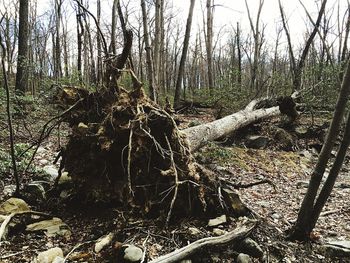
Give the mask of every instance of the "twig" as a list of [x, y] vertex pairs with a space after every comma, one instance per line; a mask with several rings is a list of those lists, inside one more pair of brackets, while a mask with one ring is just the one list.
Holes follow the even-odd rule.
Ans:
[[75, 250], [84, 245], [87, 244], [97, 241], [95, 240], [91, 240], [89, 241], [85, 241], [87, 242], [80, 243], [74, 246], [72, 250], [67, 254], [63, 260], [63, 263], [65, 263], [69, 257]]
[[244, 225], [229, 232], [221, 236], [213, 237], [209, 237], [198, 240], [186, 246], [169, 253], [149, 262], [150, 263], [169, 263], [178, 262], [188, 257], [192, 254], [204, 248], [217, 245], [222, 245], [231, 242], [237, 242], [245, 238], [253, 231], [257, 224], [255, 223], [258, 221], [250, 221], [250, 224]]
[[130, 129], [129, 141], [128, 148], [128, 164], [127, 169], [128, 183], [129, 193], [133, 195], [134, 194], [132, 189], [131, 178], [131, 160], [132, 146], [132, 142], [133, 130], [131, 126], [132, 125], [129, 125]]
[[0, 259], [5, 259], [18, 255], [23, 253], [27, 251], [24, 250], [22, 251], [20, 251], [13, 253], [2, 256], [0, 256]]
[[65, 115], [71, 111], [80, 104], [80, 102], [84, 100], [84, 98], [80, 98], [78, 101], [66, 110], [64, 111], [60, 114], [52, 118], [45, 123], [42, 129], [42, 131], [38, 140], [36, 143], [37, 143], [37, 145], [28, 163], [24, 172], [25, 173], [26, 173], [30, 166], [40, 146], [42, 141], [48, 136], [53, 129], [60, 121], [60, 120], [56, 122], [49, 128], [47, 133], [45, 134], [47, 128], [49, 124], [53, 121], [61, 118]]
[[148, 230], [148, 234], [146, 238], [142, 244], [143, 249], [143, 253], [142, 258], [140, 263], [144, 263], [145, 261], [147, 249], [146, 244], [150, 236], [150, 234]]
[[267, 179], [266, 179], [259, 181], [249, 183], [245, 184], [241, 183], [242, 182], [237, 183], [233, 183], [225, 179], [221, 178], [219, 179], [227, 184], [231, 186], [235, 189], [249, 188], [250, 187], [258, 185], [267, 183], [268, 184], [272, 186], [276, 192], [276, 186], [271, 180]]
[[97, 28], [103, 43], [104, 53], [105, 51], [105, 56], [108, 57], [108, 52], [107, 43], [105, 38], [103, 34], [101, 28], [100, 30], [99, 24], [96, 18], [86, 7], [82, 5], [79, 1], [75, 0], [75, 1], [78, 5], [78, 6], [84, 10], [84, 12], [88, 13], [93, 19]]

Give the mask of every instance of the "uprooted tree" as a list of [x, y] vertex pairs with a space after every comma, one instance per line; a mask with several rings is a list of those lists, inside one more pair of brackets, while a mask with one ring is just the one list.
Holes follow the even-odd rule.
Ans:
[[[104, 88], [92, 93], [80, 88], [62, 88], [56, 99], [66, 107], [70, 106], [63, 118], [72, 128], [67, 145], [62, 151], [62, 168], [69, 173], [81, 192], [87, 199], [111, 201], [148, 215], [166, 215], [166, 224], [173, 217], [183, 215], [209, 213], [214, 214], [224, 211], [238, 216], [247, 214], [248, 209], [241, 204], [236, 205], [237, 195], [229, 189], [221, 189], [221, 184], [214, 174], [197, 164], [192, 156], [191, 152], [199, 148], [204, 141], [213, 140], [226, 136], [237, 129], [260, 119], [287, 112], [291, 118], [295, 118], [295, 102], [289, 103], [291, 109], [285, 110], [287, 103], [281, 103], [267, 109], [256, 109], [259, 101], [253, 101], [244, 110], [217, 121], [180, 131], [169, 109], [163, 109], [145, 95], [141, 84], [131, 70], [124, 69], [132, 42], [132, 34], [129, 30], [125, 35], [124, 48], [120, 56], [108, 57], [104, 60], [106, 64], [105, 83]], [[134, 85], [128, 90], [119, 86], [117, 81], [123, 72], [129, 73]]]

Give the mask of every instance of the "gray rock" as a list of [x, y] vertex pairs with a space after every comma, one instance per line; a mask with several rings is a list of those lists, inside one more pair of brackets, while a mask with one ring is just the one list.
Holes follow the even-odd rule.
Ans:
[[54, 247], [54, 248], [49, 249], [38, 254], [36, 261], [38, 263], [50, 263], [57, 262], [58, 259], [56, 258], [64, 258], [62, 249], [58, 247]]
[[252, 136], [248, 136], [246, 139], [246, 146], [250, 148], [259, 149], [265, 148], [267, 145], [269, 141], [269, 138], [264, 136], [259, 136], [256, 135]]
[[241, 243], [238, 249], [238, 252], [244, 253], [251, 256], [255, 258], [261, 258], [263, 255], [263, 251], [262, 249], [257, 242], [250, 238], [245, 238]]
[[5, 215], [11, 214], [12, 213], [19, 212], [30, 211], [30, 209], [28, 205], [24, 200], [17, 198], [10, 198], [1, 204], [0, 205], [0, 214]]
[[141, 261], [141, 260], [143, 256], [143, 250], [140, 248], [136, 246], [132, 245], [126, 245], [122, 247], [125, 247], [124, 253], [124, 257], [123, 257], [125, 261], [130, 262], [137, 262]]
[[185, 259], [183, 260], [182, 260], [178, 263], [192, 263], [192, 260], [190, 259]]
[[210, 227], [218, 226], [219, 225], [223, 224], [227, 222], [227, 218], [226, 215], [222, 215], [222, 216], [212, 219], [209, 220], [208, 225]]
[[240, 253], [237, 257], [236, 262], [239, 263], [251, 263], [253, 262], [249, 255], [242, 253]]
[[38, 182], [33, 182], [26, 185], [25, 186], [23, 191], [25, 194], [29, 202], [32, 202], [37, 203], [46, 200], [46, 192], [44, 187], [42, 183]]
[[32, 232], [39, 231], [44, 231], [47, 236], [50, 237], [58, 235], [63, 236], [69, 237], [71, 235], [71, 231], [69, 229], [68, 225], [67, 225], [59, 218], [54, 217], [53, 219], [40, 221], [35, 223], [30, 224], [26, 226], [26, 231]]
[[50, 176], [50, 180], [54, 181], [54, 179], [58, 176], [58, 172], [57, 168], [53, 165], [47, 165], [43, 167], [43, 169], [44, 173], [45, 173]]
[[111, 243], [114, 236], [114, 234], [113, 233], [109, 233], [109, 234], [99, 238], [95, 244], [94, 249], [95, 252], [98, 253], [105, 247]]

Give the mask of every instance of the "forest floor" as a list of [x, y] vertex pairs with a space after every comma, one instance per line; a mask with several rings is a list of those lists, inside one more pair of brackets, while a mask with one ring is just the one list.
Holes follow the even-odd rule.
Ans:
[[[267, 182], [250, 187], [237, 189], [241, 199], [259, 218], [259, 225], [251, 236], [260, 246], [264, 252], [264, 258], [254, 260], [254, 262], [350, 262], [350, 259], [343, 258], [339, 259], [331, 258], [324, 254], [320, 245], [330, 240], [350, 240], [350, 176], [350, 156], [347, 157], [339, 178], [314, 232], [314, 242], [303, 243], [286, 241], [286, 232], [292, 225], [295, 219], [302, 199], [306, 191], [308, 179], [317, 158], [320, 138], [296, 139], [289, 145], [277, 140], [273, 128], [281, 125], [278, 118], [254, 124], [223, 142], [210, 143], [195, 154], [196, 160], [216, 173], [225, 181], [241, 186], [254, 182]], [[164, 229], [164, 221], [154, 218], [139, 218], [124, 209], [102, 204], [94, 204], [82, 205], [78, 198], [53, 198], [41, 203], [29, 203], [32, 210], [44, 212], [59, 218], [69, 226], [71, 232], [70, 236], [48, 236], [43, 233], [21, 231], [17, 230], [10, 233], [6, 241], [0, 241], [0, 262], [31, 262], [39, 252], [55, 247], [60, 247], [65, 255], [71, 252], [68, 262], [118, 262], [118, 245], [123, 244], [134, 244], [146, 250], [148, 261], [201, 238], [215, 235], [212, 228], [208, 227], [208, 218], [186, 218], [172, 224], [168, 229]], [[35, 168], [20, 177], [23, 183], [27, 183], [41, 178], [41, 169], [48, 165], [53, 165], [58, 149], [57, 131], [42, 144], [34, 162]], [[192, 262], [234, 262], [237, 253], [230, 244], [220, 247], [213, 247], [191, 257]], [[6, 167], [1, 169], [0, 203], [8, 199], [8, 186], [14, 184], [13, 179], [8, 171], [9, 160], [0, 159], [0, 166]], [[213, 120], [212, 111], [202, 111], [197, 114], [179, 115], [182, 128]], [[37, 133], [45, 117], [39, 114], [37, 120], [27, 125], [28, 131], [24, 131], [22, 123], [18, 123], [17, 142], [30, 143], [28, 137], [24, 135], [28, 132]], [[94, 252], [94, 245], [97, 239], [111, 232], [115, 232], [114, 245], [98, 253]], [[247, 148], [244, 133], [270, 138], [262, 149]], [[2, 132], [0, 134], [1, 149], [8, 149], [5, 118], [1, 117]], [[230, 219], [225, 223], [217, 228], [222, 231], [231, 231], [235, 225], [235, 219]], [[298, 126], [306, 128], [310, 126], [311, 117], [304, 115], [298, 121]], [[330, 118], [317, 118], [313, 120], [319, 127]], [[64, 143], [66, 131], [63, 127], [59, 143]]]

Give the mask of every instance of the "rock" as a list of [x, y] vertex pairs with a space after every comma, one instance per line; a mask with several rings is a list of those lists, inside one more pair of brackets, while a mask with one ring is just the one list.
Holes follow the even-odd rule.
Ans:
[[222, 215], [222, 216], [212, 219], [209, 220], [208, 225], [210, 227], [218, 226], [219, 225], [223, 224], [227, 222], [227, 218], [226, 215]]
[[219, 236], [223, 235], [227, 233], [228, 232], [222, 229], [216, 228], [215, 227], [212, 231], [214, 235]]
[[246, 254], [255, 258], [261, 258], [263, 255], [263, 251], [262, 249], [257, 242], [250, 238], [247, 238], [243, 240], [238, 248], [238, 252], [240, 252]]
[[236, 262], [239, 263], [251, 263], [253, 262], [249, 255], [242, 253], [240, 253], [237, 257]]
[[98, 253], [105, 247], [111, 243], [114, 236], [114, 234], [113, 233], [109, 233], [109, 234], [99, 238], [96, 242], [94, 247], [94, 251], [97, 253]]
[[259, 136], [256, 135], [252, 136], [248, 136], [246, 139], [246, 146], [250, 148], [258, 149], [262, 149], [266, 147], [269, 142], [269, 138], [264, 136]]
[[182, 260], [178, 263], [192, 263], [192, 260], [190, 259], [185, 259], [183, 260]]
[[44, 231], [47, 236], [50, 237], [58, 235], [67, 237], [71, 235], [71, 231], [69, 229], [68, 225], [65, 224], [61, 219], [54, 217], [53, 219], [40, 221], [26, 226], [26, 231], [34, 232], [35, 231]]
[[49, 179], [50, 181], [54, 181], [57, 177], [58, 176], [58, 172], [57, 168], [53, 165], [47, 165], [43, 167], [43, 171], [48, 175], [49, 175]]
[[24, 188], [23, 192], [25, 193], [26, 199], [27, 200], [30, 202], [38, 203], [39, 202], [46, 200], [46, 192], [44, 187], [42, 183], [38, 182], [33, 182], [24, 186]]
[[188, 230], [190, 235], [195, 236], [197, 236], [201, 234], [201, 232], [198, 228], [194, 227], [189, 227]]
[[24, 200], [17, 198], [10, 198], [4, 202], [0, 205], [0, 214], [5, 215], [6, 215], [17, 212], [21, 212], [30, 211], [30, 209], [28, 205]]
[[285, 130], [280, 128], [276, 128], [274, 136], [274, 139], [280, 144], [282, 149], [287, 150], [291, 150], [294, 144], [294, 141], [292, 135]]
[[39, 263], [51, 263], [55, 262], [55, 263], [59, 262], [57, 258], [64, 258], [62, 249], [58, 247], [54, 247], [38, 254], [36, 262]]
[[227, 188], [223, 188], [222, 190], [222, 194], [226, 204], [232, 212], [233, 213], [235, 217], [249, 216], [251, 215], [251, 211], [250, 210], [241, 200], [238, 193], [237, 192]]
[[14, 194], [16, 187], [16, 185], [6, 185], [5, 187], [4, 185], [3, 194], [5, 196], [12, 196]]
[[143, 250], [140, 248], [136, 246], [132, 245], [124, 245], [123, 248], [125, 248], [124, 251], [124, 257], [123, 257], [125, 261], [130, 262], [138, 262], [142, 260], [143, 254]]

